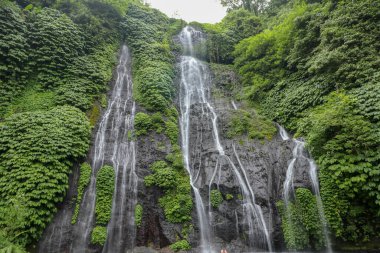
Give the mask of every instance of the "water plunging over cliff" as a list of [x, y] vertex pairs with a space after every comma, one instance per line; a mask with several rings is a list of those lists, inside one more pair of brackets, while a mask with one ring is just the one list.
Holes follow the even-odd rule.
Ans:
[[[223, 162], [229, 165], [236, 179], [239, 183], [242, 194], [242, 204], [245, 215], [245, 221], [249, 228], [249, 236], [250, 246], [255, 246], [268, 249], [271, 252], [271, 243], [269, 233], [260, 206], [255, 203], [255, 196], [243, 167], [235, 150], [234, 155], [234, 160], [239, 162], [236, 166], [232, 160], [226, 153], [221, 143], [219, 135], [217, 114], [211, 102], [210, 93], [210, 83], [211, 77], [207, 65], [206, 65], [194, 57], [194, 40], [202, 40], [202, 34], [191, 27], [185, 27], [180, 34], [180, 40], [184, 49], [184, 54], [189, 54], [189, 56], [182, 56], [180, 61], [181, 75], [180, 96], [182, 147], [185, 166], [190, 176], [191, 184], [195, 197], [200, 237], [200, 244], [201, 252], [206, 253], [218, 252], [214, 247], [214, 238], [212, 228], [212, 214], [210, 200], [210, 195], [207, 203], [202, 197], [200, 190], [206, 183], [209, 187], [209, 193], [217, 173], [220, 169], [219, 162]], [[201, 166], [194, 166], [194, 161], [190, 160], [194, 156], [202, 156], [201, 151], [197, 154], [190, 154], [190, 138], [190, 114], [196, 108], [200, 108], [202, 116], [199, 120], [204, 120], [210, 122], [214, 144], [214, 147], [218, 155], [217, 162], [213, 175], [210, 182], [201, 182], [201, 175], [205, 170]]]
[[[288, 167], [286, 174], [286, 179], [284, 183], [283, 191], [284, 201], [286, 210], [286, 214], [288, 217], [289, 222], [291, 219], [289, 216], [291, 215], [288, 209], [290, 201], [295, 197], [294, 192], [293, 179], [295, 171], [295, 164], [298, 159], [306, 159], [309, 165], [309, 174], [311, 181], [313, 190], [316, 197], [318, 211], [324, 234], [324, 239], [326, 243], [326, 248], [328, 253], [332, 253], [332, 249], [330, 239], [328, 233], [326, 218], [324, 214], [323, 205], [321, 198], [319, 189], [319, 185], [317, 173], [317, 167], [315, 161], [304, 154], [308, 152], [305, 149], [305, 142], [300, 140], [294, 139], [292, 140], [295, 144], [293, 151], [293, 157]], [[281, 137], [284, 141], [290, 139], [289, 135], [286, 131], [282, 126], [279, 126], [278, 125]]]
[[102, 252], [115, 253], [123, 252], [134, 247], [135, 233], [136, 235], [134, 220], [134, 209], [136, 202], [137, 182], [137, 178], [135, 170], [135, 145], [134, 141], [128, 139], [128, 135], [133, 130], [133, 126], [135, 111], [135, 103], [132, 98], [132, 83], [130, 69], [130, 55], [127, 47], [123, 46], [117, 71], [117, 77], [107, 109], [104, 114], [99, 126], [93, 146], [91, 158], [92, 172], [90, 184], [84, 194], [78, 218], [73, 245], [72, 246], [72, 252], [86, 252], [95, 220], [96, 188], [96, 177], [100, 168], [105, 165], [112, 165], [115, 171], [115, 188], [113, 196], [113, 202], [111, 220], [108, 225], [108, 236]]

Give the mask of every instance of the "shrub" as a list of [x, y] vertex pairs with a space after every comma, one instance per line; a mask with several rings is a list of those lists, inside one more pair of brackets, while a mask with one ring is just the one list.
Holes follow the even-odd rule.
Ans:
[[260, 116], [255, 113], [251, 114], [246, 111], [238, 110], [238, 112], [233, 114], [230, 119], [228, 125], [228, 129], [226, 134], [228, 138], [233, 138], [238, 136], [247, 135], [251, 139], [263, 139], [265, 138], [269, 140], [274, 136], [277, 131], [275, 127], [272, 122]]
[[170, 249], [176, 252], [182, 250], [190, 250], [191, 248], [191, 247], [188, 241], [186, 240], [182, 240], [175, 242], [176, 243], [170, 245]]
[[109, 166], [103, 166], [99, 171], [97, 175], [96, 186], [96, 206], [95, 210], [96, 216], [96, 224], [106, 226], [111, 218], [112, 205], [114, 189], [115, 176], [115, 172], [113, 167]]
[[140, 227], [142, 223], [143, 213], [143, 209], [142, 205], [138, 204], [137, 204], [135, 208], [135, 223], [137, 227]]
[[152, 129], [153, 125], [151, 117], [147, 114], [140, 112], [135, 115], [134, 125], [136, 133], [136, 137], [137, 136], [145, 135]]
[[174, 122], [177, 122], [178, 121], [173, 122], [171, 121], [166, 121], [165, 124], [165, 132], [166, 136], [170, 139], [171, 143], [174, 144], [178, 143], [179, 132], [178, 125]]
[[318, 211], [316, 197], [308, 189], [302, 188], [298, 188], [296, 191], [296, 201], [289, 203], [287, 209], [282, 201], [276, 204], [280, 211], [282, 222], [282, 228], [287, 246], [288, 249], [297, 250], [303, 250], [312, 248], [316, 250], [321, 250], [325, 245], [322, 223]]
[[68, 186], [68, 174], [73, 161], [86, 155], [89, 146], [90, 128], [88, 121], [84, 114], [76, 108], [66, 106], [55, 108], [49, 111], [42, 111], [19, 113], [7, 118], [0, 127], [0, 205], [4, 205], [17, 194], [23, 194], [25, 206], [30, 213], [25, 228], [26, 232], [20, 235], [19, 239], [29, 242], [33, 239], [37, 239], [56, 211], [56, 204], [62, 201]]
[[223, 202], [223, 198], [222, 194], [219, 190], [213, 189], [215, 190], [211, 190], [210, 195], [210, 202], [213, 208], [218, 208], [221, 203]]
[[76, 199], [76, 203], [73, 216], [72, 219], [72, 224], [75, 224], [77, 221], [77, 219], [79, 212], [80, 207], [84, 192], [85, 189], [88, 185], [89, 184], [92, 172], [92, 170], [91, 166], [87, 163], [83, 163], [80, 168], [80, 174], [77, 191], [78, 193]]
[[107, 228], [102, 226], [95, 226], [91, 234], [91, 243], [94, 244], [102, 246], [105, 244], [107, 237]]

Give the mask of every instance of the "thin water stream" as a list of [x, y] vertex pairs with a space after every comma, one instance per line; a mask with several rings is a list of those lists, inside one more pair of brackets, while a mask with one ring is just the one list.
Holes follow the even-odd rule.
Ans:
[[[283, 194], [286, 211], [286, 215], [288, 216], [288, 220], [291, 221], [291, 214], [288, 210], [289, 204], [291, 200], [295, 198], [294, 190], [293, 181], [295, 170], [295, 164], [297, 160], [302, 159], [306, 159], [309, 165], [309, 175], [311, 180], [313, 191], [316, 197], [318, 211], [322, 225], [325, 240], [326, 244], [326, 249], [328, 253], [333, 253], [332, 248], [328, 230], [326, 218], [324, 212], [323, 205], [320, 194], [318, 177], [317, 174], [317, 168], [316, 164], [314, 160], [304, 155], [308, 153], [305, 148], [305, 142], [296, 139], [292, 139], [295, 144], [293, 151], [293, 157], [287, 169], [286, 175], [286, 179], [284, 183], [283, 190]], [[282, 126], [278, 125], [279, 130], [281, 138], [285, 141], [291, 139], [288, 133], [286, 131]]]
[[[195, 197], [196, 206], [200, 232], [200, 248], [202, 253], [214, 253], [218, 251], [213, 247], [213, 238], [211, 226], [212, 215], [209, 197], [208, 204], [208, 213], [197, 184], [198, 174], [194, 168], [192, 168], [190, 161], [189, 141], [190, 131], [190, 115], [193, 104], [202, 107], [202, 118], [210, 121], [212, 126], [212, 131], [215, 148], [219, 155], [215, 170], [209, 183], [210, 188], [214, 180], [218, 169], [219, 160], [223, 159], [230, 165], [235, 177], [238, 181], [243, 195], [243, 211], [245, 215], [245, 219], [249, 227], [249, 242], [257, 242], [260, 246], [264, 245], [270, 252], [272, 249], [270, 238], [260, 206], [255, 203], [255, 197], [249, 182], [247, 176], [234, 147], [235, 158], [240, 165], [236, 167], [231, 158], [227, 156], [225, 151], [221, 143], [217, 123], [218, 118], [215, 110], [210, 101], [210, 74], [207, 66], [203, 63], [194, 57], [194, 44], [192, 40], [202, 38], [202, 34], [191, 27], [187, 26], [181, 31], [180, 38], [185, 54], [190, 54], [190, 56], [182, 56], [180, 64], [181, 70], [180, 104], [181, 114], [181, 119], [182, 147], [185, 166], [190, 176], [190, 181]], [[232, 106], [236, 109], [236, 104]], [[208, 189], [210, 194], [211, 188]]]
[[115, 188], [113, 196], [113, 201], [111, 219], [108, 225], [108, 235], [106, 243], [103, 249], [103, 253], [117, 253], [125, 252], [125, 249], [133, 249], [135, 239], [134, 208], [136, 203], [137, 181], [137, 176], [135, 170], [135, 157], [136, 153], [134, 140], [128, 140], [128, 133], [133, 131], [133, 126], [135, 111], [135, 103], [132, 97], [132, 83], [130, 69], [130, 54], [127, 46], [123, 46], [117, 70], [117, 78], [106, 110], [100, 123], [93, 146], [91, 163], [92, 167], [92, 173], [89, 186], [84, 194], [83, 200], [78, 217], [74, 240], [71, 252], [76, 253], [86, 252], [89, 244], [91, 235], [95, 222], [96, 186], [96, 179], [98, 171], [105, 165], [111, 165], [115, 171]]

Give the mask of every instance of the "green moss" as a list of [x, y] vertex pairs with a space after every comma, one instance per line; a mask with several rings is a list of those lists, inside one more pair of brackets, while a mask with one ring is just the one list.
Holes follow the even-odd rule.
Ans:
[[170, 121], [166, 121], [165, 124], [165, 133], [166, 135], [170, 140], [172, 144], [176, 144], [178, 143], [179, 131], [177, 123], [176, 123], [177, 121], [174, 122]]
[[94, 103], [90, 112], [89, 111], [89, 116], [90, 124], [93, 128], [96, 125], [101, 115], [101, 109], [97, 102], [94, 102]]
[[166, 156], [166, 161], [167, 159], [170, 163], [171, 161], [172, 166], [178, 170], [184, 169], [183, 159], [183, 155], [179, 146], [179, 145], [176, 144], [172, 146], [172, 152]]
[[182, 250], [187, 251], [185, 250], [190, 250], [191, 248], [191, 247], [188, 241], [186, 240], [180, 240], [175, 243], [170, 245], [170, 249], [176, 252]]
[[226, 194], [225, 197], [226, 200], [228, 201], [233, 199], [235, 197], [231, 194]]
[[100, 98], [100, 103], [102, 108], [106, 108], [108, 103], [107, 99], [107, 95], [106, 94], [102, 94]]
[[73, 216], [72, 219], [72, 224], [75, 224], [77, 221], [77, 219], [79, 212], [80, 207], [84, 192], [85, 189], [88, 185], [90, 181], [92, 170], [91, 166], [87, 163], [83, 163], [80, 168], [80, 174], [77, 191], [78, 191], [78, 194], [76, 199], [76, 203]]
[[276, 134], [277, 130], [272, 122], [260, 116], [255, 113], [250, 113], [243, 110], [239, 110], [233, 114], [230, 119], [228, 125], [227, 137], [230, 138], [246, 135], [251, 139], [266, 139], [270, 140]]
[[137, 204], [135, 208], [135, 223], [137, 227], [140, 227], [142, 223], [143, 213], [143, 209], [142, 205], [138, 204]]
[[97, 175], [96, 186], [96, 206], [95, 210], [96, 216], [96, 225], [107, 225], [111, 217], [112, 206], [112, 202], [114, 190], [115, 173], [113, 167], [109, 166], [103, 166], [99, 171]]
[[223, 202], [223, 198], [222, 194], [219, 190], [215, 189], [213, 190], [211, 190], [210, 195], [210, 201], [213, 208], [218, 208], [221, 203]]
[[97, 245], [103, 246], [105, 244], [107, 237], [107, 228], [102, 226], [96, 226], [93, 230], [91, 234], [91, 243]]

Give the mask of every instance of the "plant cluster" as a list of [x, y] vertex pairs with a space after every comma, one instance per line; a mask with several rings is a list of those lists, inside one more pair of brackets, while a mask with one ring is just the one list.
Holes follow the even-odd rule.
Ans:
[[22, 195], [25, 207], [28, 212], [28, 218], [24, 226], [24, 232], [16, 239], [25, 245], [33, 240], [38, 239], [47, 224], [56, 212], [56, 204], [62, 201], [68, 186], [68, 174], [74, 161], [86, 155], [89, 146], [90, 128], [89, 123], [83, 112], [73, 107], [64, 106], [54, 108], [48, 111], [43, 111], [20, 113], [15, 114], [3, 121], [0, 127], [0, 206], [8, 206], [15, 196]]
[[101, 246], [105, 244], [107, 237], [107, 228], [103, 226], [95, 226], [93, 230], [91, 236], [91, 243], [96, 245], [100, 245]]
[[76, 203], [73, 216], [72, 217], [72, 224], [76, 224], [78, 216], [80, 207], [84, 193], [85, 189], [89, 185], [91, 176], [92, 170], [91, 166], [87, 163], [83, 163], [80, 168], [80, 174], [77, 191], [78, 193], [76, 199]]
[[173, 223], [183, 223], [191, 220], [191, 213], [193, 208], [193, 204], [191, 194], [191, 189], [189, 181], [190, 180], [188, 175], [183, 168], [182, 158], [182, 154], [178, 145], [175, 145], [172, 153], [168, 155], [166, 161], [158, 161], [152, 164], [150, 168], [154, 174], [145, 177], [144, 181], [146, 186], [155, 186], [159, 187], [164, 191], [164, 195], [159, 200], [159, 204], [164, 210], [166, 220]]
[[[102, 112], [98, 101], [103, 98], [112, 74], [120, 32], [117, 25], [121, 20], [121, 11], [129, 1], [77, 1], [9, 1], [5, 0], [0, 2], [0, 29], [2, 33], [0, 37], [0, 133], [1, 137], [0, 186], [0, 206], [8, 206], [15, 196], [22, 195], [25, 209], [29, 216], [19, 236], [15, 237], [8, 233], [0, 233], [4, 239], [0, 241], [9, 241], [13, 245], [1, 245], [0, 249], [17, 245], [25, 246], [38, 239], [46, 225], [50, 222], [56, 210], [56, 204], [62, 201], [68, 186], [68, 175], [72, 166], [87, 153], [90, 139], [89, 117], [93, 127]], [[80, 188], [73, 220], [75, 224], [81, 199], [91, 168], [83, 164], [81, 172]], [[88, 112], [88, 117], [82, 112]], [[5, 226], [0, 229], [8, 230]]]
[[140, 227], [142, 223], [143, 213], [143, 206], [141, 204], [137, 204], [135, 207], [135, 223], [137, 227]]
[[245, 135], [252, 139], [265, 139], [270, 140], [276, 134], [277, 130], [271, 121], [255, 113], [250, 113], [244, 110], [239, 110], [231, 115], [229, 121], [228, 125], [228, 129], [226, 135], [228, 138], [232, 138]]
[[111, 219], [112, 203], [114, 190], [115, 178], [115, 172], [113, 167], [109, 166], [103, 166], [97, 174], [96, 183], [96, 205], [95, 209], [96, 219], [96, 224], [106, 226]]
[[305, 136], [309, 147], [320, 168], [321, 193], [326, 211], [326, 215], [332, 232], [338, 240], [356, 242], [371, 241], [378, 237], [380, 215], [379, 210], [380, 191], [378, 187], [380, 178], [379, 155], [379, 116], [380, 112], [378, 51], [380, 46], [378, 36], [379, 2], [370, 0], [356, 1], [342, 0], [308, 4], [304, 1], [297, 1], [289, 4], [270, 20], [268, 29], [257, 35], [241, 41], [235, 48], [235, 65], [239, 70], [244, 84], [243, 91], [248, 99], [260, 105], [261, 112], [293, 131], [299, 136]]
[[186, 240], [182, 240], [175, 242], [176, 243], [169, 245], [170, 249], [176, 252], [181, 251], [179, 250], [187, 251], [185, 250], [190, 250], [191, 248], [191, 247], [188, 241]]
[[279, 208], [282, 220], [282, 228], [287, 248], [293, 250], [303, 250], [307, 249], [312, 250], [322, 250], [325, 246], [322, 223], [318, 211], [316, 197], [308, 189], [302, 188], [297, 188], [295, 196], [295, 201], [290, 202], [287, 207], [285, 205], [283, 201], [277, 202], [277, 207]]
[[130, 4], [127, 11], [127, 14], [122, 24], [123, 29], [128, 45], [132, 48], [133, 56], [133, 64], [134, 84], [135, 88], [134, 95], [137, 101], [149, 111], [158, 112], [164, 112], [167, 107], [171, 104], [175, 91], [173, 81], [175, 76], [174, 67], [174, 57], [172, 50], [171, 36], [182, 27], [182, 23], [174, 19], [170, 19], [157, 10], [136, 4]]
[[262, 31], [262, 23], [260, 19], [249, 11], [242, 9], [230, 11], [222, 21], [216, 24], [204, 24], [194, 23], [193, 25], [201, 27], [207, 34], [206, 44], [207, 50], [204, 54], [199, 57], [204, 57], [211, 62], [218, 63], [229, 64], [233, 63], [234, 58], [232, 53], [233, 53], [235, 45], [244, 39], [254, 35]]
[[211, 190], [210, 195], [210, 202], [213, 208], [218, 208], [219, 206], [223, 201], [223, 196], [221, 192], [219, 190], [215, 189], [213, 190]]

